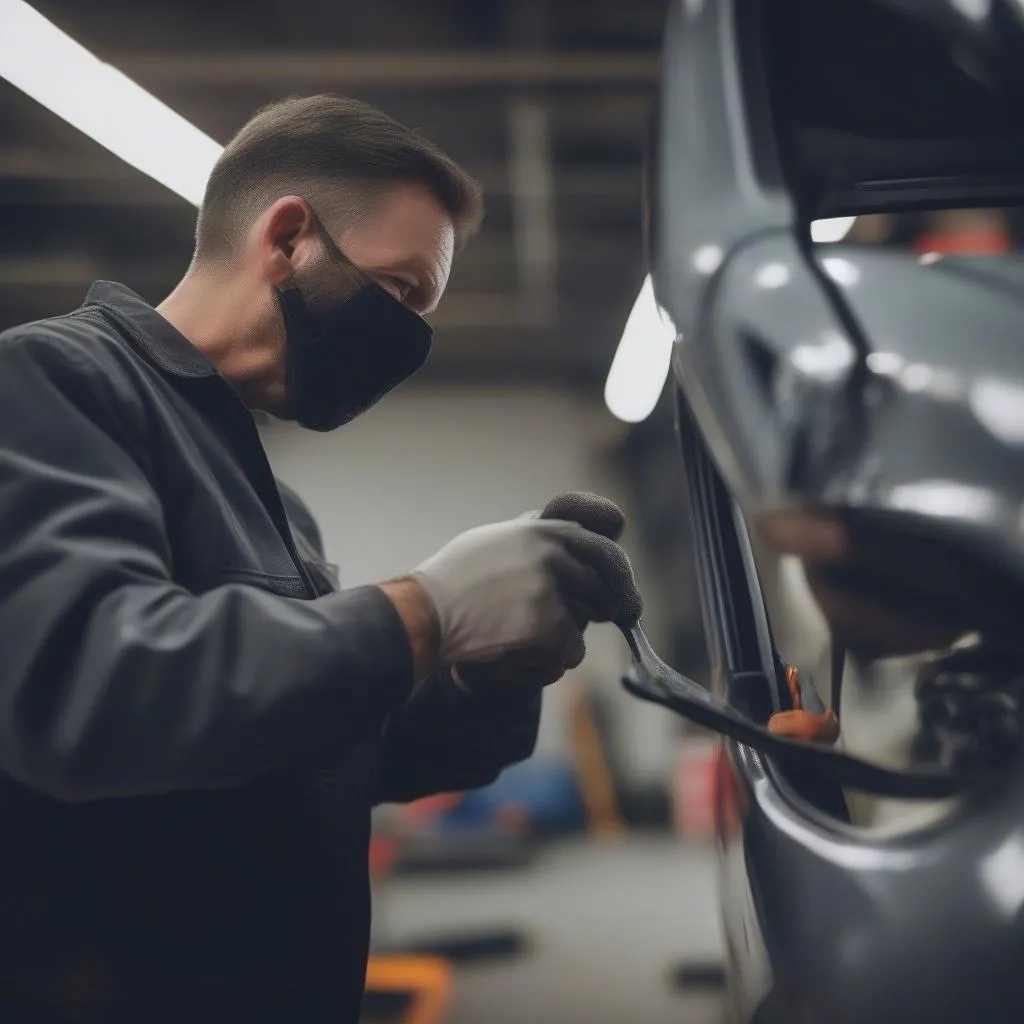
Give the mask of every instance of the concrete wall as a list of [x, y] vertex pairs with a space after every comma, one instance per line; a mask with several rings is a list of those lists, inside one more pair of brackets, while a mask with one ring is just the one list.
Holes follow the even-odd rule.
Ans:
[[[374, 582], [408, 570], [464, 529], [538, 508], [559, 491], [578, 489], [601, 492], [631, 511], [625, 485], [611, 455], [622, 430], [602, 406], [557, 389], [489, 389], [405, 387], [355, 422], [331, 434], [319, 435], [282, 423], [263, 428], [264, 441], [275, 472], [302, 495], [320, 522], [329, 558], [340, 566], [344, 586]], [[673, 726], [670, 714], [637, 701], [622, 692], [618, 679], [628, 660], [626, 646], [613, 627], [597, 626], [588, 631], [588, 657], [576, 674], [614, 700], [615, 754], [637, 781], [668, 778]], [[566, 751], [564, 705], [556, 686], [547, 692], [539, 751], [551, 754]], [[645, 622], [655, 644], [665, 635], [658, 613], [666, 609], [649, 570], [636, 556], [639, 545], [627, 536], [626, 545], [634, 557], [637, 576], [648, 603]]]

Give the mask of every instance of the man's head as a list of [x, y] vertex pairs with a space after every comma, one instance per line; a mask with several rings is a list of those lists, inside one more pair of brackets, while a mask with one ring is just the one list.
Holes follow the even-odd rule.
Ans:
[[[282, 101], [260, 111], [231, 140], [212, 171], [199, 214], [193, 265], [179, 292], [196, 294], [195, 283], [210, 285], [245, 319], [206, 342], [182, 295], [172, 295], [160, 309], [207, 353], [250, 404], [324, 430], [363, 410], [422, 363], [425, 326], [419, 318], [435, 308], [446, 287], [455, 251], [477, 230], [483, 213], [480, 186], [427, 139], [372, 107], [352, 99], [323, 95]], [[215, 290], [201, 286], [206, 303]]]

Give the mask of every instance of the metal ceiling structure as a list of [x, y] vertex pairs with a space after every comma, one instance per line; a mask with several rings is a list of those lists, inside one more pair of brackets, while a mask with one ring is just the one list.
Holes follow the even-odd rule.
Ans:
[[[38, 0], [33, 6], [66, 32], [220, 142], [225, 142], [256, 108], [285, 96], [327, 91], [356, 96], [423, 130], [483, 182], [488, 202], [484, 231], [457, 260], [447, 297], [434, 318], [438, 336], [429, 377], [449, 381], [561, 381], [592, 389], [602, 381], [643, 274], [640, 205], [641, 162], [649, 108], [654, 93], [665, 0], [381, 0], [330, 4], [323, 0], [96, 0]], [[190, 256], [195, 212], [190, 205], [134, 170], [6, 83], [0, 82], [0, 220], [0, 323], [5, 326], [74, 308], [93, 278], [121, 280], [155, 302], [175, 285]]]

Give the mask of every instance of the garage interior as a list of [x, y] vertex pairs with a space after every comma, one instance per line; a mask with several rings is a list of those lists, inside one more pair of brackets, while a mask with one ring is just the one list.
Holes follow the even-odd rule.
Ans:
[[[605, 384], [626, 322], [647, 273], [643, 255], [642, 173], [667, 0], [377, 0], [373, 4], [316, 0], [94, 0], [34, 0], [33, 7], [51, 23], [221, 145], [259, 107], [287, 96], [330, 92], [356, 97], [421, 130], [484, 184], [486, 215], [481, 235], [456, 259], [448, 293], [431, 320], [437, 336], [428, 367], [373, 411], [335, 434], [315, 435], [267, 418], [260, 427], [273, 468], [309, 502], [346, 587], [400, 574], [463, 529], [539, 507], [560, 490], [590, 490], [609, 496], [628, 513], [626, 542], [646, 604], [645, 625], [654, 645], [680, 670], [701, 679], [707, 671], [669, 395], [635, 423], [622, 422], [606, 406]], [[546, 695], [537, 753], [484, 793], [378, 812], [373, 853], [377, 987], [371, 982], [365, 1021], [405, 1020], [428, 1024], [619, 1024], [719, 1024], [725, 1011], [718, 970], [722, 955], [710, 806], [711, 739], [663, 710], [634, 700], [620, 686], [629, 655], [614, 627], [592, 627], [584, 664]], [[196, 208], [0, 77], [0, 329], [72, 310], [94, 280], [121, 281], [155, 304], [176, 285], [191, 255]], [[989, 218], [863, 217], [853, 228], [856, 240], [929, 250], [959, 235], [1004, 252], [1021, 234], [1017, 214]]]

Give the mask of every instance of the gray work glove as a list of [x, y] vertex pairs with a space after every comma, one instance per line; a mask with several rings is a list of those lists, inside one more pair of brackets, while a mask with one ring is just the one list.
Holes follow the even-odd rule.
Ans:
[[566, 492], [553, 498], [538, 515], [541, 519], [575, 522], [591, 532], [596, 554], [599, 550], [604, 573], [616, 596], [617, 610], [610, 618], [618, 624], [631, 627], [640, 619], [642, 612], [642, 600], [638, 591], [629, 559], [624, 550], [616, 543], [625, 528], [625, 517], [617, 505], [602, 496], [587, 492]]
[[[613, 589], [613, 606], [603, 618], [588, 617], [586, 609], [569, 599], [568, 606], [582, 632], [588, 622], [614, 619], [630, 625], [640, 618], [641, 603], [628, 558], [615, 542], [622, 533], [625, 523], [623, 514], [614, 503], [597, 495], [577, 492], [558, 495], [540, 512], [527, 513], [524, 518], [574, 522], [590, 531], [588, 555], [598, 561], [602, 577]], [[473, 692], [493, 694], [539, 689], [556, 681], [579, 662], [558, 657], [558, 652], [533, 649], [511, 651], [492, 661], [455, 665], [456, 679]]]
[[[490, 662], [518, 652], [534, 661], [574, 668], [584, 657], [583, 631], [588, 623], [617, 618], [639, 601], [624, 552], [609, 539], [568, 520], [529, 517], [476, 528], [460, 535], [411, 573], [432, 601], [439, 621], [441, 640], [440, 659], [444, 664]], [[623, 565], [628, 576], [624, 590]]]

